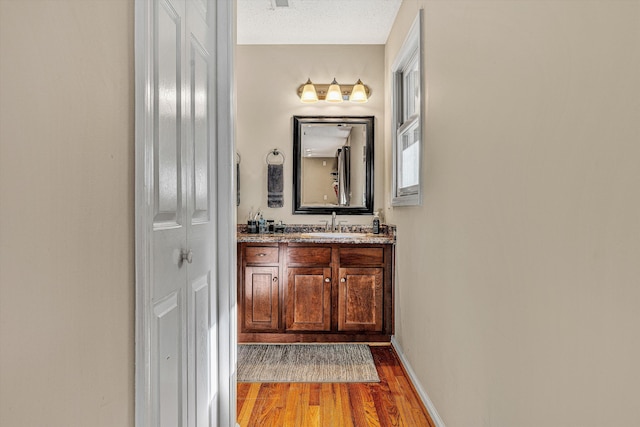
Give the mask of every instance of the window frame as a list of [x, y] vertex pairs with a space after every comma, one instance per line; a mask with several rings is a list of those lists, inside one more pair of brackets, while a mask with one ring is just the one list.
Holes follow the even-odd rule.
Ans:
[[[393, 206], [422, 206], [423, 184], [423, 153], [425, 97], [423, 37], [423, 10], [420, 9], [393, 63], [391, 71], [392, 93], [392, 124], [393, 180], [391, 200]], [[419, 133], [420, 137], [418, 141], [418, 184], [406, 187], [399, 187], [402, 175], [401, 171], [402, 147], [402, 136], [415, 130], [416, 126], [420, 129]], [[419, 94], [418, 113], [406, 118], [404, 114], [407, 98], [404, 93], [403, 82], [406, 70], [410, 69], [409, 65], [413, 64], [417, 56]]]

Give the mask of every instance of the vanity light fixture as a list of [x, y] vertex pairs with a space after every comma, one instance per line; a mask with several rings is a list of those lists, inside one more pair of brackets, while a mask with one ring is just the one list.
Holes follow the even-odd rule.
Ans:
[[300, 96], [301, 101], [305, 103], [314, 103], [318, 101], [318, 96], [314, 85], [309, 78], [308, 80], [303, 86]]
[[339, 103], [343, 102], [342, 93], [341, 89], [334, 76], [334, 79], [330, 85], [325, 98], [326, 102]]
[[313, 84], [309, 78], [306, 83], [299, 86], [297, 92], [302, 103], [314, 103], [320, 100], [333, 103], [339, 103], [348, 100], [355, 103], [362, 103], [367, 102], [370, 95], [370, 90], [359, 78], [355, 85], [340, 85], [334, 78], [331, 84]]
[[365, 87], [359, 78], [357, 82], [353, 87], [353, 88], [349, 97], [349, 102], [364, 103], [368, 101], [367, 93], [366, 92]]

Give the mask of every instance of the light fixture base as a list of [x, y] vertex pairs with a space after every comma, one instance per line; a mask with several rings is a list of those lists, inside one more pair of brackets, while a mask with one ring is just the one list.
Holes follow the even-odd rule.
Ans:
[[[320, 84], [314, 83], [318, 99], [319, 100], [325, 100], [330, 84]], [[352, 91], [355, 85], [344, 84], [340, 84], [341, 93], [344, 101], [348, 101]], [[298, 98], [302, 95], [303, 90], [306, 83], [299, 86], [297, 90]], [[367, 94], [367, 98], [370, 97], [370, 89], [367, 85], [363, 85]]]

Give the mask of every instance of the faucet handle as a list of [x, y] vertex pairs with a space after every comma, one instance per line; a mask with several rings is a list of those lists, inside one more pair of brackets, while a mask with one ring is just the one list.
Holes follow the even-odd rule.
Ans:
[[343, 224], [347, 224], [347, 221], [345, 220], [340, 220], [337, 222], [338, 232], [342, 232], [343, 231], [342, 228]]
[[323, 223], [325, 228], [325, 231], [328, 231], [329, 225], [329, 220], [320, 220], [320, 223]]

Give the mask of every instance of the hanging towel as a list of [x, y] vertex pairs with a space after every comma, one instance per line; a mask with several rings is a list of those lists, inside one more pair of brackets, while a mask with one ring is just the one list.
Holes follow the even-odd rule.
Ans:
[[267, 181], [268, 191], [268, 197], [267, 204], [269, 208], [276, 208], [283, 207], [284, 202], [283, 193], [283, 164], [268, 164], [268, 177]]

